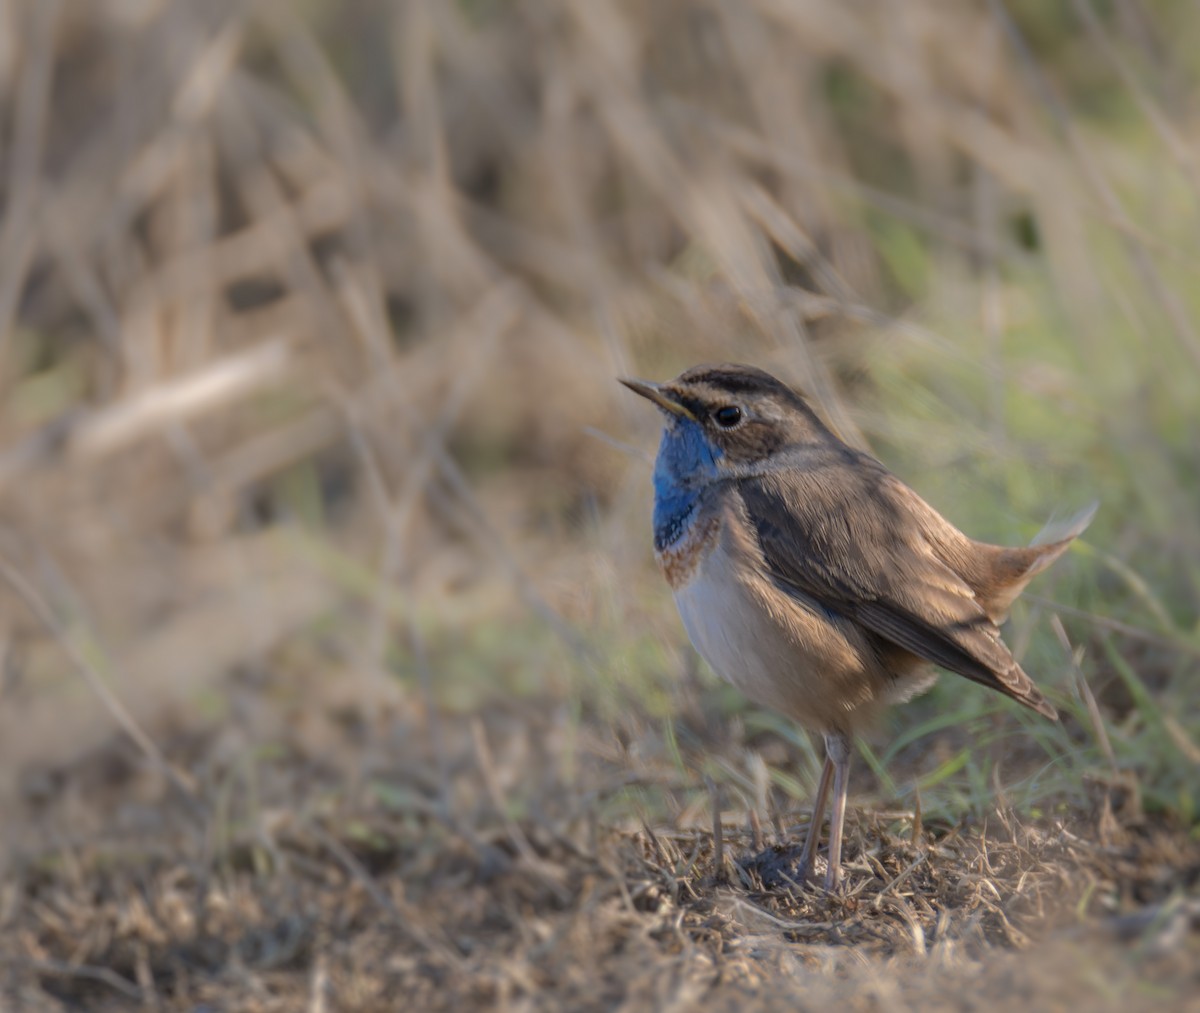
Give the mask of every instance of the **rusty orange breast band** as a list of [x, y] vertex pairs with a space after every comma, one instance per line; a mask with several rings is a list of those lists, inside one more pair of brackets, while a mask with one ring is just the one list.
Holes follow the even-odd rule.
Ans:
[[673, 590], [678, 590], [691, 582], [703, 561], [715, 546], [719, 536], [721, 520], [719, 516], [712, 516], [692, 523], [681, 537], [665, 548], [656, 552], [656, 559], [660, 569]]

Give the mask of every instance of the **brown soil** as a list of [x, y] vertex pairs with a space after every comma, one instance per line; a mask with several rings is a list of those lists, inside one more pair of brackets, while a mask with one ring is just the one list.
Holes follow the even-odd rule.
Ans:
[[[1120, 824], [1110, 810], [1029, 824], [1000, 811], [982, 825], [923, 826], [914, 838], [912, 815], [852, 811], [846, 853], [849, 890], [840, 898], [787, 882], [773, 834], [740, 826], [725, 813], [718, 846], [707, 829], [603, 824], [596, 812], [616, 780], [589, 764], [590, 793], [561, 783], [540, 792], [535, 811], [516, 816], [496, 785], [452, 812], [410, 768], [382, 774], [352, 798], [336, 794], [336, 780], [294, 755], [271, 764], [255, 826], [221, 824], [222, 800], [186, 803], [165, 786], [136, 812], [110, 808], [111, 832], [23, 853], [0, 886], [0, 994], [12, 1009], [503, 1009], [818, 1008], [833, 1001], [853, 1009], [1018, 1007], [1186, 1005], [1198, 984], [1200, 844], [1180, 831], [1145, 818]], [[475, 760], [529, 755], [528, 784], [549, 776], [522, 742], [538, 731], [519, 722], [450, 722], [446, 741], [472, 743]], [[156, 775], [131, 768], [123, 745], [85, 762], [117, 779], [120, 795], [152, 795]], [[62, 793], [41, 803], [40, 829], [55, 826], [67, 810], [79, 826], [79, 802]], [[470, 780], [471, 757], [449, 755], [451, 769]], [[102, 783], [91, 785], [95, 802], [108, 806]]]

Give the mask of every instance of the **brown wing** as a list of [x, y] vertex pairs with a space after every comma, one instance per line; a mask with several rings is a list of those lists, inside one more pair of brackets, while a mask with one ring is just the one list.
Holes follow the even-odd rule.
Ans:
[[999, 629], [981, 607], [969, 585], [938, 558], [925, 531], [931, 515], [965, 541], [962, 536], [874, 459], [855, 453], [813, 468], [798, 468], [737, 483], [771, 576], [781, 588], [808, 596], [911, 653], [1004, 694], [1052, 719], [1058, 715], [1001, 642]]

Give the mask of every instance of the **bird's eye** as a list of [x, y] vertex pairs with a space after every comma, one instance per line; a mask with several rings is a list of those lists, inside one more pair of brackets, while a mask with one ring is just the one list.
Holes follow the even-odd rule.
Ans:
[[739, 407], [730, 405], [718, 408], [713, 414], [713, 418], [720, 427], [728, 429], [734, 428], [742, 421], [743, 415], [742, 411]]

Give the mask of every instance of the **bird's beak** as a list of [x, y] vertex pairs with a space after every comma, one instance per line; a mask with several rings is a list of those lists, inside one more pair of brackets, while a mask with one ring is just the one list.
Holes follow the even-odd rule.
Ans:
[[646, 398], [668, 413], [696, 421], [694, 414], [671, 396], [662, 385], [651, 382], [628, 378], [618, 378], [621, 383], [636, 393]]

